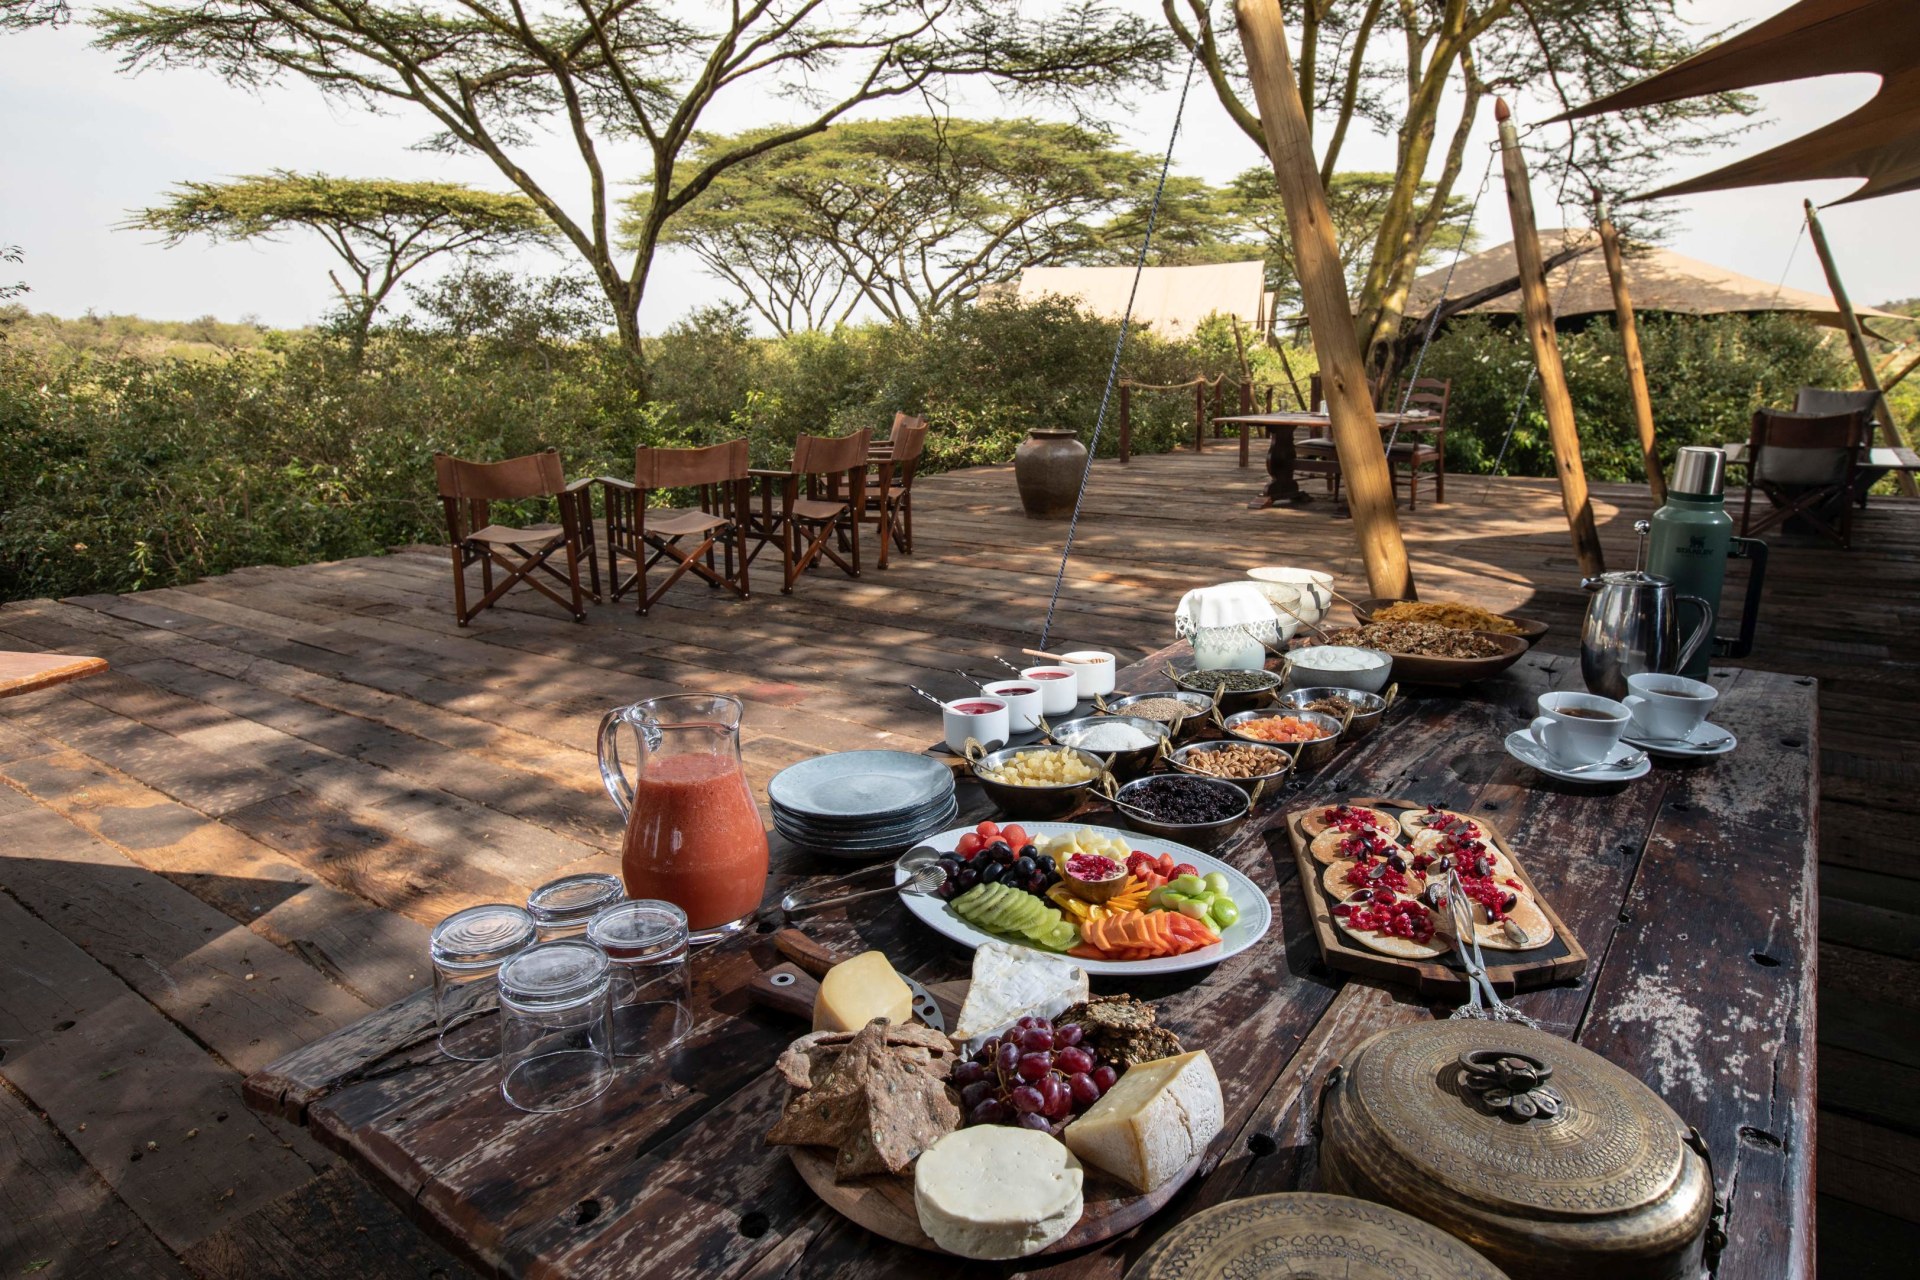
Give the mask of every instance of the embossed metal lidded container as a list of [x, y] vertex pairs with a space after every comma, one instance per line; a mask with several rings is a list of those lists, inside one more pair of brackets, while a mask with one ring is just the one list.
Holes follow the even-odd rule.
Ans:
[[1320, 1165], [1326, 1189], [1391, 1205], [1457, 1236], [1518, 1280], [1677, 1280], [1699, 1276], [1715, 1207], [1711, 1169], [1704, 1142], [1648, 1087], [1602, 1057], [1553, 1035], [1510, 1023], [1454, 1020], [1399, 1027], [1368, 1038], [1330, 1073], [1323, 1093]]

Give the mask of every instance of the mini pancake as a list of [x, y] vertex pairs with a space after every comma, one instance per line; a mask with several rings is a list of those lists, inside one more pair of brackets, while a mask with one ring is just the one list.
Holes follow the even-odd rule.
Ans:
[[1361, 806], [1323, 805], [1309, 810], [1299, 818], [1300, 829], [1308, 838], [1313, 838], [1332, 828], [1337, 811], [1343, 811], [1366, 814], [1387, 840], [1393, 840], [1400, 832], [1401, 828], [1399, 822], [1385, 810]]
[[[1517, 900], [1504, 922], [1492, 920], [1484, 904], [1469, 899], [1469, 905], [1473, 915], [1476, 938], [1482, 948], [1503, 951], [1523, 951], [1546, 945], [1556, 935], [1552, 925], [1536, 901], [1524, 890], [1502, 885], [1503, 889], [1516, 895]], [[1509, 923], [1524, 936], [1516, 938], [1508, 930]], [[1450, 920], [1450, 915], [1437, 909], [1435, 917]]]
[[[1443, 833], [1432, 830], [1423, 830], [1414, 836], [1411, 851], [1415, 853], [1438, 856], [1441, 846], [1449, 838]], [[1477, 840], [1476, 845], [1488, 857], [1495, 875], [1511, 875], [1511, 863], [1490, 840]]]
[[[1359, 850], [1343, 847], [1350, 841], [1358, 839], [1362, 833], [1352, 833], [1329, 827], [1313, 838], [1308, 850], [1316, 860], [1324, 864], [1340, 860], [1354, 860]], [[1406, 850], [1383, 834], [1375, 847], [1387, 852], [1398, 852], [1404, 854]]]
[[[1408, 959], [1428, 959], [1445, 954], [1452, 949], [1451, 935], [1441, 928], [1441, 918], [1435, 913], [1435, 932], [1432, 938], [1424, 942], [1351, 927], [1344, 915], [1336, 913], [1331, 917], [1341, 930], [1367, 948], [1392, 957]], [[1365, 905], [1351, 902], [1351, 895], [1341, 895], [1341, 901], [1353, 905]]]
[[1423, 808], [1406, 810], [1400, 818], [1400, 824], [1410, 838], [1420, 831], [1427, 829], [1429, 822], [1439, 819], [1450, 818], [1473, 824], [1483, 829], [1484, 835], [1485, 820], [1458, 811], [1442, 809], [1432, 813]]
[[[1356, 888], [1369, 886], [1346, 882], [1347, 873], [1360, 864], [1350, 860], [1338, 860], [1329, 865], [1322, 874], [1322, 886], [1334, 899], [1343, 899], [1354, 892]], [[1404, 896], [1416, 896], [1425, 888], [1426, 878], [1409, 868], [1401, 874], [1405, 877], [1405, 889], [1395, 889]]]

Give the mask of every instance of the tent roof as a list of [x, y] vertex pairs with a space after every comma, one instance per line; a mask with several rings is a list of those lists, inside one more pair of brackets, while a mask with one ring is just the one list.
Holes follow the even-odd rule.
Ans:
[[1912, 0], [1801, 0], [1795, 5], [1665, 71], [1559, 117], [1569, 119], [1642, 107], [1707, 94], [1833, 74], [1872, 72], [1883, 78], [1878, 94], [1858, 110], [1807, 134], [1711, 173], [1649, 193], [1650, 198], [1789, 181], [1857, 177], [1867, 181], [1840, 203], [1920, 188], [1920, 13]]
[[[1840, 323], [1831, 298], [1766, 282], [1663, 249], [1631, 246], [1625, 250], [1624, 267], [1635, 312], [1659, 311], [1692, 314], [1759, 312], [1802, 312], [1825, 324]], [[1596, 231], [1544, 229], [1538, 232], [1543, 258], [1567, 248], [1584, 247], [1590, 250], [1547, 272], [1547, 288], [1557, 317], [1613, 312], [1615, 306]], [[1517, 265], [1511, 241], [1461, 260], [1454, 269], [1446, 296], [1459, 298], [1516, 276]], [[1416, 278], [1410, 289], [1405, 312], [1409, 317], [1426, 315], [1440, 300], [1448, 269], [1443, 267]], [[1522, 307], [1518, 289], [1470, 309], [1470, 313], [1518, 313]], [[1893, 314], [1865, 307], [1856, 309], [1861, 318], [1897, 318]]]
[[[1134, 323], [1153, 326], [1165, 336], [1190, 335], [1210, 314], [1235, 315], [1256, 333], [1265, 332], [1267, 300], [1264, 262], [1254, 261], [1148, 268], [1142, 272], [1133, 310]], [[1135, 272], [1132, 266], [1106, 267], [1030, 267], [1023, 271], [1018, 284], [1018, 298], [1030, 302], [1048, 294], [1074, 298], [1096, 315], [1117, 320], [1124, 314]]]

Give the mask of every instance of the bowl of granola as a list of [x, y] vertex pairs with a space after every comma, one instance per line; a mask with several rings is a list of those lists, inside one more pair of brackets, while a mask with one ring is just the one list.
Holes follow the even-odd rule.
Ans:
[[1377, 622], [1333, 632], [1326, 639], [1327, 644], [1368, 647], [1392, 655], [1392, 680], [1398, 684], [1458, 685], [1493, 677], [1514, 664], [1530, 648], [1527, 640], [1520, 636], [1451, 628], [1428, 622]]

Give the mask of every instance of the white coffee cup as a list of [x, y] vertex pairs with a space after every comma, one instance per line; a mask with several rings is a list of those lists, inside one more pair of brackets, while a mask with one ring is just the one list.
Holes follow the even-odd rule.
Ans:
[[1044, 714], [1051, 716], [1063, 715], [1074, 711], [1079, 701], [1078, 676], [1074, 668], [1067, 666], [1037, 666], [1021, 670], [1023, 679], [1037, 684], [1041, 692]]
[[957, 754], [964, 754], [968, 738], [974, 739], [988, 752], [1005, 747], [1010, 735], [1010, 722], [1007, 704], [1004, 699], [982, 695], [974, 695], [943, 704], [943, 716], [946, 745]]
[[1044, 682], [1018, 679], [1009, 679], [983, 685], [983, 693], [1006, 703], [1009, 717], [1009, 730], [1016, 735], [1033, 731], [1039, 727], [1040, 718], [1044, 714], [1043, 693]]
[[1116, 683], [1116, 666], [1113, 654], [1103, 651], [1070, 651], [1062, 656], [1068, 659], [1076, 675], [1078, 697], [1082, 700], [1113, 693]]
[[1718, 698], [1718, 690], [1710, 684], [1678, 675], [1640, 672], [1628, 678], [1630, 693], [1622, 702], [1630, 711], [1635, 737], [1689, 740], [1709, 714]]
[[1591, 694], [1569, 691], [1557, 691], [1541, 695], [1537, 701], [1541, 714], [1531, 722], [1528, 732], [1536, 744], [1553, 760], [1568, 767], [1603, 761], [1619, 741], [1631, 721], [1629, 710], [1623, 703]]

